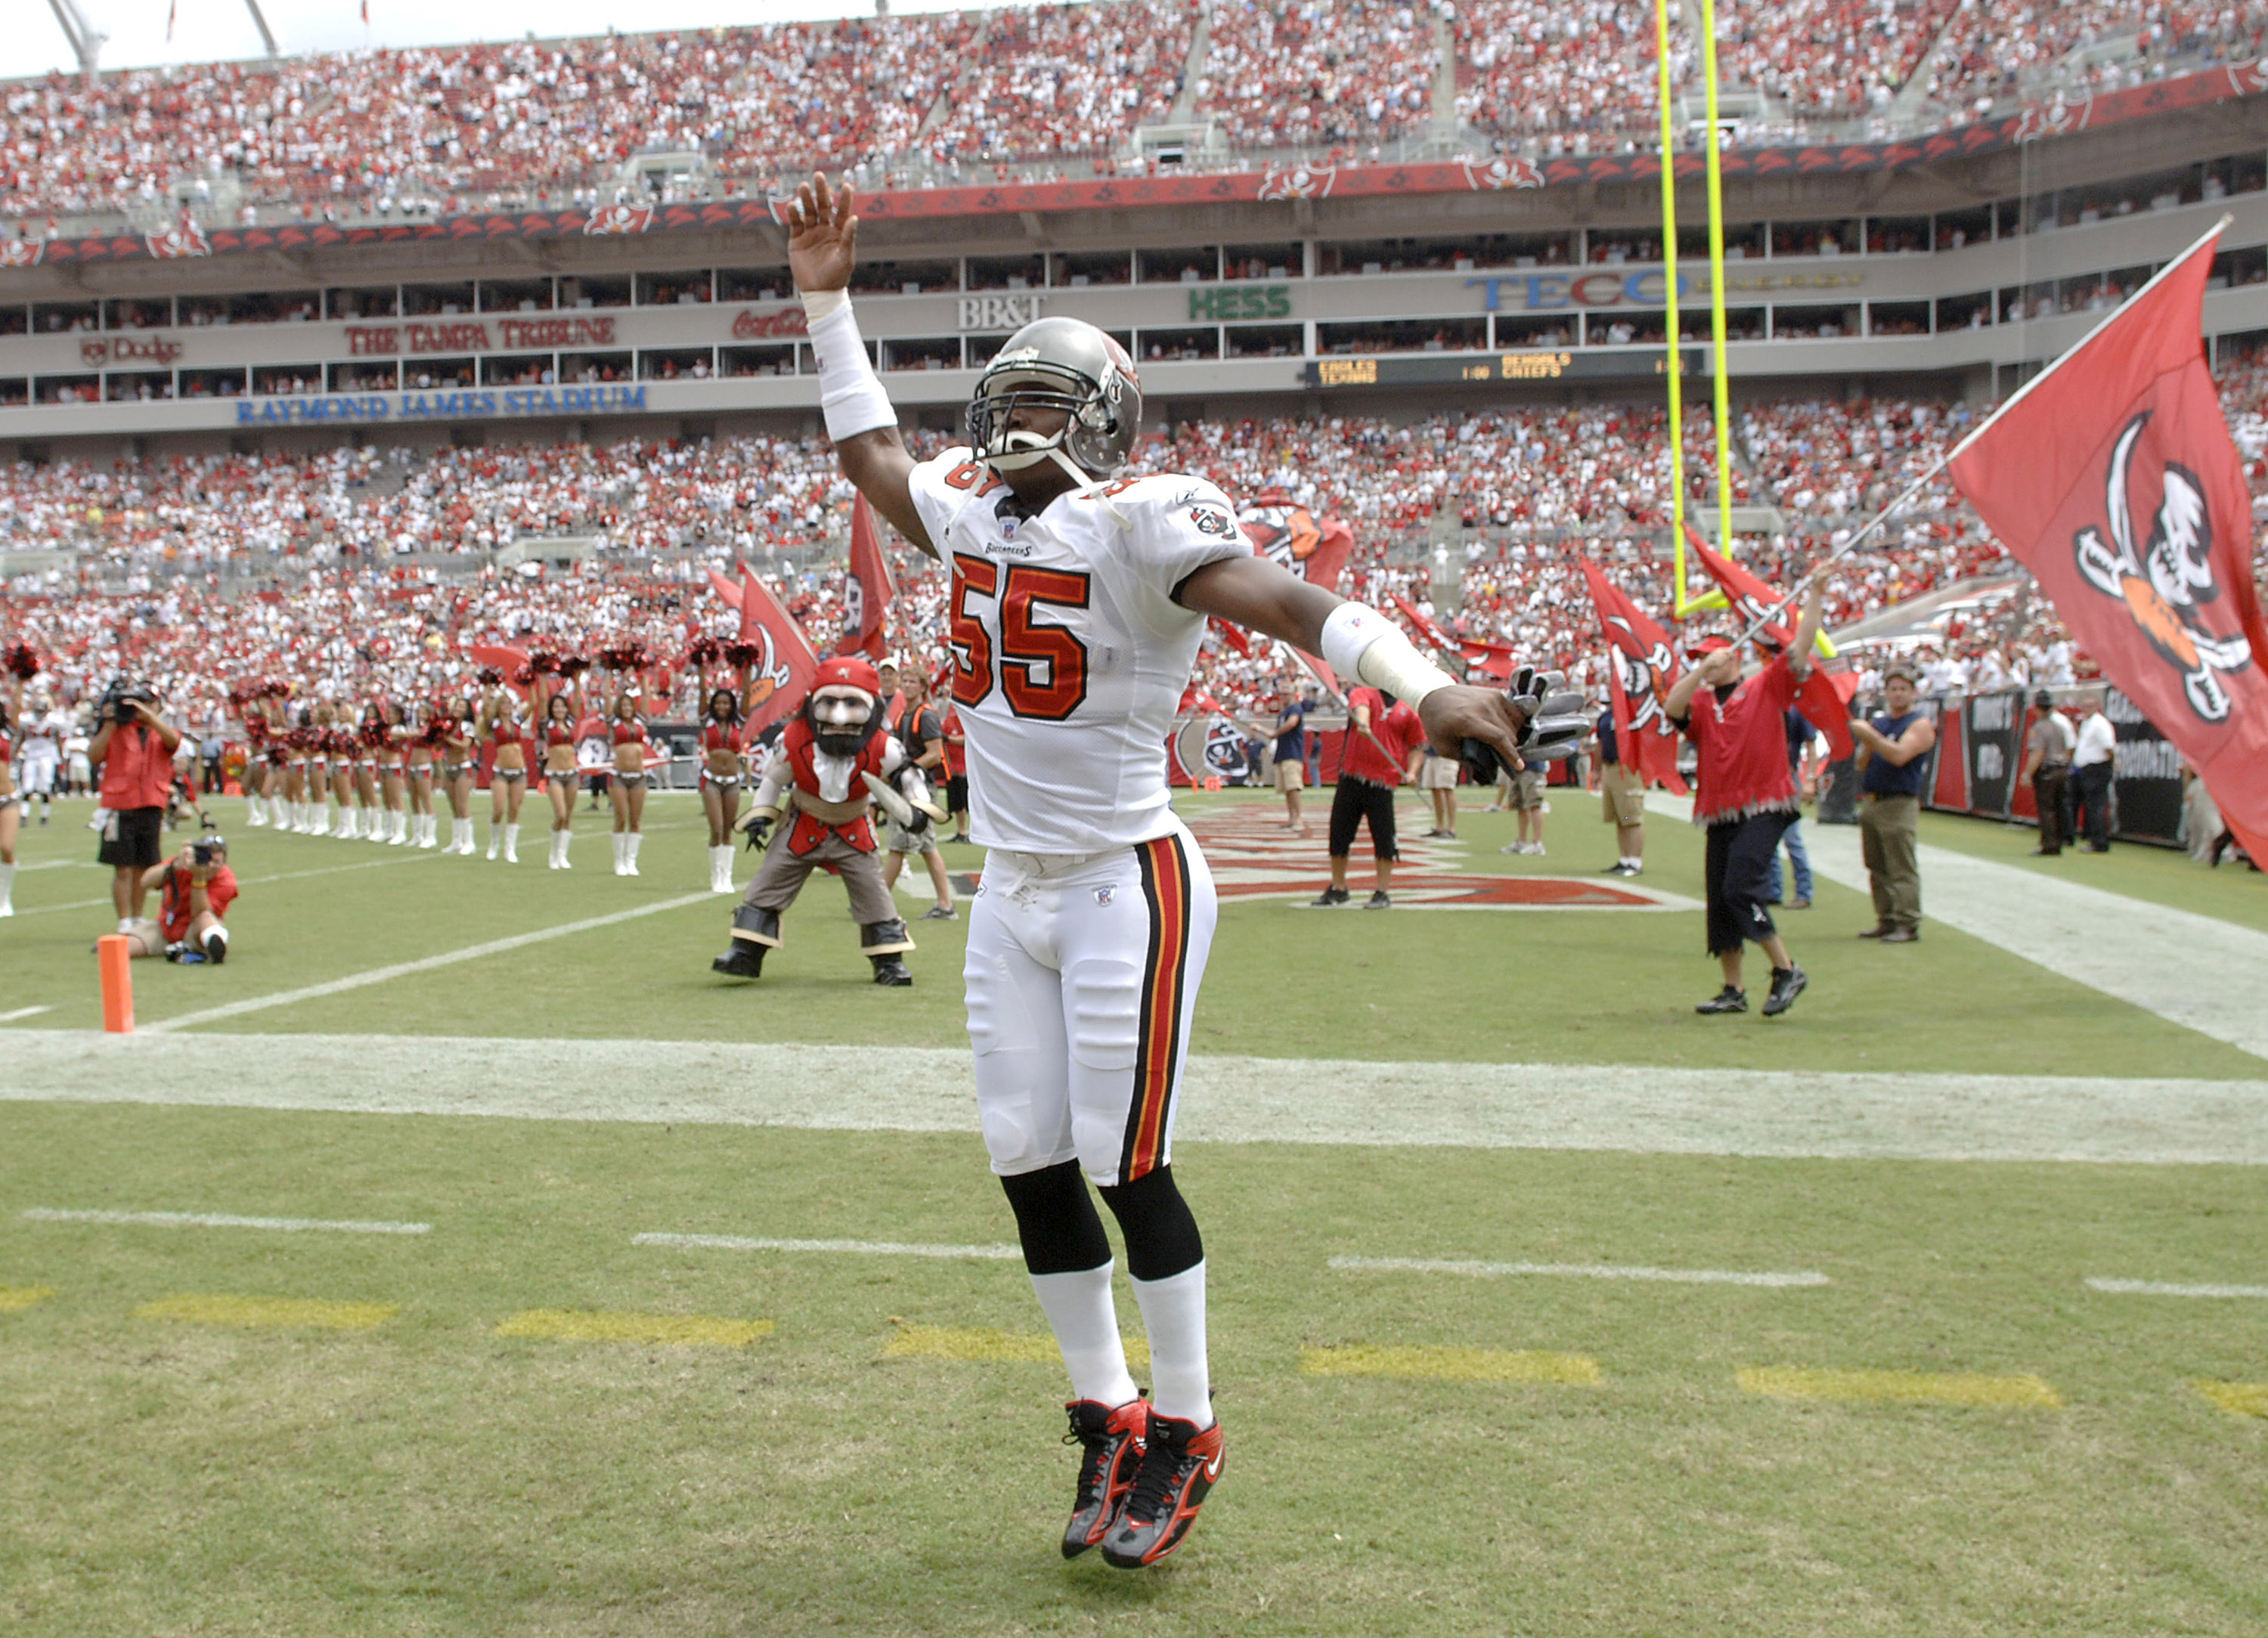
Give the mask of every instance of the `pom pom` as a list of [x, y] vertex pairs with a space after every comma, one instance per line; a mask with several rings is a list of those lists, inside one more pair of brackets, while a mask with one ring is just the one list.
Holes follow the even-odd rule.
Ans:
[[744, 670], [759, 663], [762, 657], [761, 646], [751, 643], [734, 641], [723, 645], [723, 655], [728, 664]]
[[716, 664], [724, 656], [725, 645], [715, 637], [703, 636], [695, 640], [688, 647], [686, 655], [687, 666], [698, 670], [704, 669]]
[[547, 650], [535, 650], [530, 654], [526, 663], [526, 669], [530, 676], [544, 676], [559, 674], [561, 667], [559, 657]]
[[37, 655], [27, 643], [20, 642], [11, 644], [5, 651], [4, 661], [7, 671], [19, 679], [28, 680], [38, 673], [40, 665]]
[[494, 666], [482, 666], [476, 674], [478, 682], [484, 687], [492, 687], [501, 685], [504, 679], [501, 670]]
[[588, 657], [581, 656], [567, 656], [557, 660], [556, 669], [559, 674], [571, 680], [579, 677], [592, 668], [593, 663]]

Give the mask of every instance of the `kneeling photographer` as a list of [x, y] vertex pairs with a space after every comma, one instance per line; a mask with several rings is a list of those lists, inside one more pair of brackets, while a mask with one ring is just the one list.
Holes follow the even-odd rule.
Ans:
[[121, 933], [129, 933], [143, 916], [147, 876], [162, 860], [160, 839], [171, 793], [173, 753], [180, 742], [180, 734], [159, 714], [157, 692], [149, 682], [122, 677], [114, 680], [99, 702], [99, 726], [88, 748], [89, 763], [99, 770], [99, 804], [106, 812], [98, 861], [114, 868], [113, 896]]
[[223, 918], [239, 889], [227, 862], [227, 844], [224, 837], [210, 833], [184, 846], [178, 855], [143, 873], [141, 886], [160, 893], [160, 916], [155, 921], [136, 920], [127, 930], [132, 957], [165, 956], [168, 960], [218, 965], [226, 959], [230, 939]]

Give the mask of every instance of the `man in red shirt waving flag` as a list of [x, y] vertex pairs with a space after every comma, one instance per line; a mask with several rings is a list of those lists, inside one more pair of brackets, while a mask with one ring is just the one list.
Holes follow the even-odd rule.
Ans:
[[1955, 451], [1948, 463], [1955, 482], [1999, 540], [2031, 570], [2078, 642], [2202, 775], [2225, 820], [2257, 862], [2268, 854], [2268, 637], [2251, 576], [2252, 520], [2249, 489], [2205, 363], [2201, 342], [2202, 297], [2226, 218]]

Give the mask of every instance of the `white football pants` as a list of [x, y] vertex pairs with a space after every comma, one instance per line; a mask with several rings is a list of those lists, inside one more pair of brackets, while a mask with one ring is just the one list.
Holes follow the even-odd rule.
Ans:
[[982, 1131], [996, 1174], [1015, 1175], [1076, 1159], [1097, 1186], [1132, 1181], [1167, 1164], [1191, 1019], [1218, 916], [1210, 870], [1192, 837], [1176, 821], [1174, 831], [1147, 842], [1085, 856], [1039, 856], [990, 849], [972, 907], [963, 979]]

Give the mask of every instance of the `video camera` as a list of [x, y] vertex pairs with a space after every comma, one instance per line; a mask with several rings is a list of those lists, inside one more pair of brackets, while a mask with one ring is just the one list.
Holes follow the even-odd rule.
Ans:
[[112, 681], [99, 701], [99, 717], [122, 726], [133, 724], [139, 715], [133, 707], [136, 701], [154, 707], [158, 698], [154, 687], [146, 680], [120, 677]]

